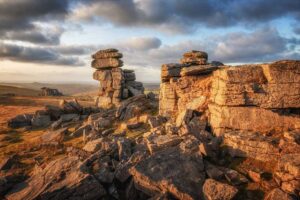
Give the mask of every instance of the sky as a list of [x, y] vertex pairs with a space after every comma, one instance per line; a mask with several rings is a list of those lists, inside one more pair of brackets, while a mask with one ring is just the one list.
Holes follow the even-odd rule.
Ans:
[[209, 56], [209, 61], [220, 61], [229, 65], [234, 65], [248, 63], [263, 63], [283, 59], [293, 59], [300, 60], [300, 0], [294, 0], [153, 0], [13, 0], [0, 0], [0, 82], [40, 82], [97, 83], [91, 78], [94, 69], [90, 67], [91, 55], [98, 50], [108, 48], [116, 48], [123, 53], [124, 68], [134, 69], [137, 75], [137, 79], [146, 83], [156, 83], [160, 81], [160, 68], [163, 63], [178, 63], [183, 53], [192, 50], [199, 50], [206, 51]]

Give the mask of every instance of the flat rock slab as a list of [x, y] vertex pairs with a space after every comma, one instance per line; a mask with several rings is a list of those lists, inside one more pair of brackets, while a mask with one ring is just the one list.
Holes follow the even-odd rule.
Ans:
[[92, 58], [97, 59], [113, 58], [122, 58], [123, 56], [121, 53], [117, 52], [97, 52], [96, 54], [92, 55]]
[[147, 138], [146, 137], [146, 142], [148, 149], [150, 152], [152, 154], [156, 152], [167, 148], [170, 147], [178, 145], [182, 140], [179, 136], [175, 135], [152, 135]]
[[43, 200], [54, 199], [80, 199], [91, 200], [103, 197], [106, 193], [106, 192], [102, 185], [96, 181], [94, 177], [87, 173], [83, 171], [84, 168], [79, 160], [79, 158], [75, 156], [69, 157], [66, 156], [58, 159], [51, 162], [43, 169], [39, 168], [35, 169], [34, 173], [27, 181], [16, 186], [6, 197], [6, 199], [11, 200], [26, 200], [39, 199]]
[[142, 160], [129, 170], [132, 175], [135, 185], [138, 189], [151, 196], [153, 196], [159, 193], [163, 193], [168, 192], [178, 199], [190, 200], [191, 199], [202, 199], [202, 186], [205, 179], [205, 173], [203, 170], [204, 166], [203, 165], [202, 158], [197, 159], [193, 159], [189, 156], [185, 154], [181, 154], [180, 150], [177, 148], [170, 148], [164, 151], [161, 151], [147, 158]]
[[109, 68], [122, 67], [123, 65], [123, 61], [120, 60], [115, 58], [108, 58], [104, 59], [97, 59], [92, 61], [92, 67], [98, 69], [104, 69]]
[[207, 74], [212, 72], [218, 69], [218, 67], [209, 65], [198, 65], [194, 66], [182, 68], [180, 75], [183, 76], [191, 76], [196, 75]]
[[234, 198], [238, 191], [238, 189], [230, 185], [222, 183], [212, 179], [207, 179], [204, 184], [203, 187], [203, 192], [206, 200], [230, 200]]
[[187, 58], [191, 57], [196, 58], [203, 58], [207, 59], [208, 58], [208, 54], [206, 52], [193, 50], [192, 51], [184, 53], [183, 56], [183, 57]]
[[232, 156], [243, 157], [248, 157], [259, 160], [264, 161], [268, 161], [275, 160], [279, 158], [279, 147], [276, 147], [276, 143], [273, 138], [268, 137], [258, 133], [249, 132], [241, 131], [233, 131], [224, 134], [224, 141], [223, 139], [224, 144], [228, 147], [230, 155]]

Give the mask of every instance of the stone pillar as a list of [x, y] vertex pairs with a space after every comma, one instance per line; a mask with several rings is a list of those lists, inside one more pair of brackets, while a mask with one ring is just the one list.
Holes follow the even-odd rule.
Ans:
[[104, 108], [108, 108], [119, 105], [121, 101], [130, 97], [138, 95], [143, 94], [144, 90], [143, 83], [135, 81], [136, 77], [134, 71], [126, 69], [122, 71], [123, 61], [120, 59], [124, 56], [116, 49], [107, 49], [105, 50], [100, 50], [92, 55], [93, 60], [91, 66], [96, 69], [93, 75], [94, 79], [99, 81], [100, 83], [98, 96], [96, 99], [96, 106]]

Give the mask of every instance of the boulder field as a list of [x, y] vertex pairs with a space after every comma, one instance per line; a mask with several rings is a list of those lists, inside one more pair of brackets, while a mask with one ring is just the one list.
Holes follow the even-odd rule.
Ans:
[[[227, 66], [217, 61], [208, 62], [208, 54], [201, 51], [191, 51], [184, 54], [179, 63], [163, 64], [161, 68], [161, 76], [160, 93], [158, 98], [152, 93], [144, 94], [142, 85], [135, 81], [135, 73], [131, 70], [120, 70], [122, 54], [115, 49], [99, 50], [93, 57], [92, 66], [97, 69], [93, 77], [100, 82], [100, 92], [94, 108], [85, 108], [76, 101], [61, 102], [60, 107], [49, 106], [33, 115], [21, 115], [9, 121], [9, 126], [16, 128], [27, 126], [47, 128], [40, 138], [39, 148], [55, 147], [53, 151], [61, 152], [51, 160], [43, 163], [37, 163], [28, 176], [19, 182], [11, 182], [10, 170], [18, 165], [18, 155], [10, 156], [0, 163], [0, 197], [10, 200], [33, 199], [114, 199], [189, 200], [229, 200], [233, 199], [250, 200], [299, 200], [300, 184], [300, 60], [286, 60], [265, 64]], [[82, 141], [83, 146], [71, 146], [66, 142], [71, 138], [76, 138]]]

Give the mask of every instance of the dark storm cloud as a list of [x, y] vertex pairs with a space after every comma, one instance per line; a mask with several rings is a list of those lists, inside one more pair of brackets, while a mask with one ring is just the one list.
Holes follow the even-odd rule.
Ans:
[[45, 44], [58, 45], [60, 42], [60, 38], [63, 32], [63, 30], [48, 30], [48, 33], [47, 31], [40, 28], [34, 28], [30, 30], [20, 31], [9, 31], [5, 32], [5, 31], [0, 35], [0, 39], [11, 40], [19, 41], [23, 41], [30, 42], [36, 44]]
[[14, 1], [0, 1], [0, 30], [20, 30], [29, 29], [34, 27], [32, 22], [39, 19], [54, 18], [61, 18], [65, 16], [68, 12], [68, 8], [69, 2], [68, 0], [18, 0]]
[[69, 11], [70, 0], [22, 0], [8, 1], [0, 0], [0, 39], [23, 41], [34, 43], [43, 44], [41, 43], [50, 44], [58, 44], [61, 36], [62, 32], [56, 32], [50, 29], [50, 31], [35, 24], [36, 22], [49, 23], [54, 20], [63, 20]]
[[[83, 6], [79, 6], [74, 13], [79, 18], [91, 20], [98, 16], [100, 18], [108, 21], [116, 25], [131, 26], [156, 26], [167, 29], [183, 32], [196, 30], [197, 26], [201, 24], [208, 27], [221, 27], [234, 26], [238, 24], [255, 24], [269, 21], [283, 17], [290, 17], [300, 20], [300, 1], [294, 0], [251, 0], [226, 0], [222, 1], [212, 0], [203, 1], [195, 0], [140, 0], [136, 1], [132, 0], [102, 0], [96, 1], [91, 0]], [[86, 11], [91, 10], [91, 12]]]
[[77, 58], [69, 56], [67, 57], [61, 55], [54, 51], [50, 49], [46, 49], [38, 47], [25, 47], [16, 45], [0, 43], [0, 59], [4, 59], [9, 60], [21, 62], [39, 63], [43, 64], [60, 65], [81, 66], [85, 64]]

